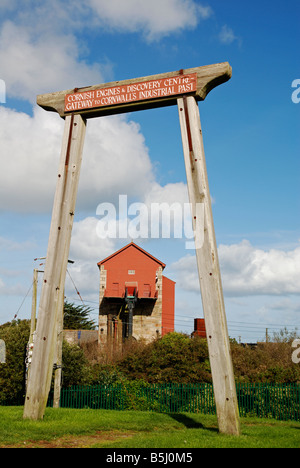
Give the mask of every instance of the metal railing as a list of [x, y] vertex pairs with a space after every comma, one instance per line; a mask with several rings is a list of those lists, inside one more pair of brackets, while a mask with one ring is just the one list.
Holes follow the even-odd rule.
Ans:
[[[194, 413], [215, 414], [216, 410], [212, 385], [207, 383], [191, 384], [160, 384], [142, 385], [128, 382], [129, 384], [84, 386], [75, 386], [68, 388], [63, 388], [61, 392], [60, 406], [66, 408], [87, 408], [96, 409], [153, 411], [171, 413], [178, 413], [185, 412]], [[242, 417], [253, 416], [264, 418], [273, 418], [279, 420], [287, 420], [300, 421], [300, 384], [257, 384], [237, 383], [236, 387], [240, 414]], [[48, 405], [52, 407], [52, 398], [50, 393]]]

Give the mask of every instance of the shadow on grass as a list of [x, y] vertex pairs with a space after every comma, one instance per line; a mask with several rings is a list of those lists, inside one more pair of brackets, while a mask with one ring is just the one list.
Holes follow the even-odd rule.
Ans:
[[173, 419], [182, 424], [187, 428], [190, 429], [203, 429], [208, 430], [214, 432], [218, 432], [218, 428], [212, 427], [207, 427], [203, 425], [203, 424], [196, 421], [191, 417], [184, 414], [170, 413], [169, 412], [169, 416]]

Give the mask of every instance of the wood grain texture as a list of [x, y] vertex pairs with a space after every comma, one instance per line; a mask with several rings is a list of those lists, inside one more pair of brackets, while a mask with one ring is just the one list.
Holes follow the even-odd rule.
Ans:
[[[125, 86], [142, 82], [174, 77], [180, 74], [185, 75], [197, 73], [197, 90], [193, 94], [196, 100], [204, 100], [209, 92], [214, 88], [230, 79], [232, 74], [232, 70], [228, 62], [215, 64], [204, 66], [155, 75], [127, 80], [95, 85], [76, 89], [76, 92], [86, 92], [106, 88], [118, 86]], [[177, 96], [171, 96], [167, 97], [162, 97], [153, 99], [98, 108], [88, 109], [73, 112], [79, 113], [86, 118], [90, 118], [121, 113], [130, 112], [152, 108], [177, 105]], [[56, 112], [63, 118], [71, 113], [65, 111], [65, 96], [75, 92], [74, 88], [68, 90], [45, 94], [37, 96], [37, 104], [46, 110]]]
[[[178, 107], [182, 138], [189, 196], [192, 209], [193, 228], [195, 233], [195, 246], [202, 301], [206, 330], [218, 420], [220, 432], [239, 436], [239, 414], [227, 326], [221, 278], [212, 212], [201, 126], [198, 105], [193, 96], [178, 99]], [[199, 205], [204, 207], [204, 221], [201, 226], [197, 221]]]
[[50, 230], [47, 254], [40, 301], [35, 341], [25, 401], [23, 418], [36, 420], [43, 418], [50, 388], [57, 340], [58, 322], [62, 313], [63, 299], [63, 293], [75, 208], [86, 126], [85, 120], [79, 115], [66, 117], [60, 162]]

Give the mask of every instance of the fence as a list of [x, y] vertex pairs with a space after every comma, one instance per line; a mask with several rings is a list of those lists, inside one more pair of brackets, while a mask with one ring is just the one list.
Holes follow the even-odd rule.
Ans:
[[[166, 384], [142, 386], [138, 385], [117, 385], [107, 386], [103, 385], [93, 386], [76, 386], [61, 389], [60, 407], [123, 410], [138, 410], [174, 413], [186, 412], [195, 413], [215, 414], [216, 410], [212, 385], [207, 383], [198, 384]], [[273, 418], [279, 420], [289, 420], [300, 421], [300, 386], [296, 384], [236, 384], [239, 409], [241, 416], [255, 416], [265, 418]], [[52, 396], [50, 395], [48, 404], [52, 407]]]

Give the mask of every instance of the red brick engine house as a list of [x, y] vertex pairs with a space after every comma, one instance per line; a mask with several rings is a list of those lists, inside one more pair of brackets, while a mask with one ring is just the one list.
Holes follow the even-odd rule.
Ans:
[[144, 338], [147, 342], [174, 330], [175, 298], [175, 282], [165, 277], [162, 273], [166, 265], [132, 242], [98, 263], [100, 274], [99, 336], [99, 344], [121, 344], [127, 339], [134, 338], [138, 340]]

